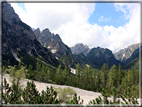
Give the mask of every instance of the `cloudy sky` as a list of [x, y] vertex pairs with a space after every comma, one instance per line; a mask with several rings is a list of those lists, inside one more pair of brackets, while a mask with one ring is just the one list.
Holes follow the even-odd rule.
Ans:
[[63, 42], [69, 46], [69, 47], [73, 46], [78, 43], [82, 43], [87, 45], [91, 48], [99, 46], [103, 48], [108, 48], [114, 52], [112, 53], [114, 53], [133, 44], [141, 42], [140, 41], [140, 4], [138, 3], [11, 3], [12, 6], [23, 22], [24, 22], [33, 28], [40, 28], [41, 31], [46, 28], [48, 28], [51, 32], [55, 34], [59, 34]]

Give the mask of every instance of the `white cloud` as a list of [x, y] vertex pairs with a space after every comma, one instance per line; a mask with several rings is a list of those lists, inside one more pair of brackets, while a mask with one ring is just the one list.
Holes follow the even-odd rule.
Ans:
[[[114, 5], [118, 11], [120, 11], [124, 12], [124, 15], [127, 19], [131, 20], [123, 26], [116, 28], [113, 25], [109, 26], [100, 26], [96, 24], [93, 25], [88, 22], [88, 19], [95, 9], [95, 4], [85, 3], [87, 4], [81, 3], [66, 3], [61, 3], [63, 4], [55, 3], [47, 3], [49, 4], [43, 3], [45, 4], [39, 3], [25, 3], [25, 7], [27, 11], [27, 13], [19, 7], [18, 6], [17, 4], [11, 3], [15, 10], [18, 14], [22, 20], [24, 22], [34, 28], [38, 28], [38, 27], [42, 30], [46, 28], [50, 28], [48, 29], [53, 33], [58, 33], [62, 39], [64, 43], [71, 47], [72, 46], [73, 46], [77, 43], [82, 43], [86, 44], [91, 48], [99, 46], [103, 48], [108, 48], [115, 52], [132, 44], [140, 42], [140, 6], [139, 4], [129, 3], [125, 4], [125, 3], [114, 4]], [[108, 21], [112, 19], [110, 18], [105, 18], [104, 16], [100, 16], [100, 21]], [[101, 14], [103, 13], [98, 13]]]
[[102, 15], [99, 19], [99, 22], [103, 21], [102, 22], [104, 21], [108, 21], [112, 19], [110, 18], [106, 18], [103, 16]]
[[102, 15], [99, 19], [99, 23], [101, 20], [103, 22], [105, 19], [104, 15], [103, 17]]
[[42, 30], [48, 27], [51, 31], [55, 29], [57, 29], [64, 24], [68, 23], [69, 22], [73, 22], [79, 24], [83, 23], [87, 21], [90, 15], [91, 14], [93, 13], [95, 4], [86, 4], [80, 3], [82, 4], [74, 3], [25, 3], [25, 7], [27, 11], [26, 15], [25, 12], [23, 15], [23, 11], [19, 10], [18, 9], [16, 5], [13, 5], [13, 3], [11, 3], [14, 8], [15, 9], [19, 16], [21, 16], [22, 20], [26, 23], [32, 27], [36, 27], [34, 28], [40, 27], [41, 29]]

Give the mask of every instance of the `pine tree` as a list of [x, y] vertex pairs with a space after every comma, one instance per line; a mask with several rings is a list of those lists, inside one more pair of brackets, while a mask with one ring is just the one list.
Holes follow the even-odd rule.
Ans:
[[65, 80], [67, 77], [67, 66], [65, 66], [65, 69], [63, 71], [63, 76]]
[[59, 65], [56, 71], [56, 82], [60, 84], [61, 84], [61, 65]]
[[76, 71], [76, 78], [77, 86], [79, 86], [80, 78], [80, 70], [81, 72], [80, 64], [77, 64]]
[[96, 83], [97, 85], [96, 80], [96, 69], [94, 69], [93, 72], [93, 83], [94, 91], [96, 91]]
[[105, 62], [104, 65], [103, 65], [101, 70], [102, 80], [103, 87], [105, 88], [105, 87], [107, 83], [107, 68]]
[[49, 69], [48, 67], [47, 75], [47, 79], [50, 80], [50, 78], [51, 74]]
[[110, 88], [114, 87], [117, 88], [118, 86], [118, 77], [117, 66], [115, 65], [113, 65], [110, 70], [109, 73], [109, 84]]
[[2, 84], [4, 91], [4, 93], [2, 90], [2, 101], [3, 99], [2, 103], [4, 101], [5, 104], [9, 104], [7, 103], [14, 104], [21, 104], [22, 102], [21, 98], [21, 94], [18, 90], [17, 92], [17, 86], [14, 84], [13, 83], [11, 87], [9, 87], [9, 85], [4, 77], [4, 85], [2, 82]]
[[135, 72], [133, 68], [132, 70], [132, 84], [135, 85], [135, 79], [136, 81], [135, 77], [136, 79], [135, 75]]

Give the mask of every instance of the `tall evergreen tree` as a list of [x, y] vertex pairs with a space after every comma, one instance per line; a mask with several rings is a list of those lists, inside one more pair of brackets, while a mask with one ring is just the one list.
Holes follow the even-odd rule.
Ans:
[[104, 65], [102, 67], [101, 71], [102, 81], [103, 87], [105, 87], [107, 83], [107, 68], [105, 62]]
[[76, 71], [76, 78], [77, 86], [79, 86], [80, 82], [79, 84], [80, 80], [80, 70], [81, 72], [80, 64], [77, 64]]
[[110, 70], [109, 73], [109, 84], [110, 88], [114, 87], [117, 88], [118, 86], [118, 77], [117, 66], [115, 65], [113, 65]]
[[61, 84], [61, 65], [59, 65], [56, 71], [56, 82], [60, 84]]

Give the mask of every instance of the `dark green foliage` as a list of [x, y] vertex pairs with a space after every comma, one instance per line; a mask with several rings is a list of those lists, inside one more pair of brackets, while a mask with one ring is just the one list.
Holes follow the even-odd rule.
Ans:
[[67, 66], [68, 65], [73, 68], [75, 68], [75, 64], [76, 64], [74, 61], [74, 59], [72, 55], [67, 55], [69, 56], [65, 55], [62, 55], [62, 56], [59, 60], [65, 64]]
[[33, 57], [27, 54], [25, 51], [21, 50], [22, 51], [17, 51], [17, 56], [19, 57], [23, 57], [23, 58], [22, 62], [27, 65], [27, 67], [30, 65], [34, 66], [33, 67], [33, 69], [35, 69], [37, 60]]
[[2, 90], [2, 99], [4, 100], [5, 104], [9, 104], [7, 103], [14, 104], [21, 104], [22, 102], [20, 96], [21, 98], [21, 94], [17, 89], [17, 88], [16, 84], [13, 84], [10, 88], [9, 85], [4, 77], [4, 84], [2, 84], [4, 92]]
[[57, 104], [60, 102], [56, 99], [57, 95], [57, 92], [53, 90], [52, 86], [51, 88], [49, 88], [47, 87], [46, 91], [43, 90], [41, 94], [40, 96], [40, 94], [37, 90], [35, 84], [34, 85], [33, 80], [31, 84], [31, 82], [27, 82], [27, 86], [24, 90], [22, 94], [23, 100], [24, 98], [24, 103], [27, 104]]
[[57, 98], [56, 100], [57, 94], [56, 90], [55, 92], [52, 86], [49, 88], [47, 87], [46, 91], [42, 91], [41, 97], [42, 101], [42, 104], [59, 104], [60, 102], [58, 100]]
[[18, 87], [14, 84], [13, 83], [11, 87], [9, 87], [9, 85], [6, 80], [5, 78], [4, 80], [4, 86], [3, 84], [4, 93], [2, 90], [2, 98], [5, 104], [9, 104], [7, 103], [12, 104], [57, 104], [61, 103], [57, 100], [59, 99], [56, 99], [57, 95], [57, 92], [53, 90], [53, 87], [49, 88], [47, 87], [46, 91], [42, 91], [41, 95], [38, 91], [37, 92], [36, 86], [33, 81], [31, 82], [27, 82], [27, 86], [21, 94], [17, 89], [16, 91], [16, 87]]
[[[122, 98], [126, 105], [127, 104], [138, 104], [137, 98], [134, 98], [134, 97], [131, 92], [130, 87], [129, 87], [125, 90], [124, 90], [123, 94], [120, 95], [121, 99]], [[122, 104], [124, 103], [122, 102], [121, 102]], [[127, 99], [127, 100], [126, 101], [126, 99]]]
[[139, 69], [139, 57], [138, 56], [129, 63], [122, 68], [129, 69], [136, 69], [134, 70]]
[[81, 61], [79, 62], [83, 63], [85, 65], [86, 64], [90, 65], [95, 68], [97, 67], [97, 64], [92, 62], [92, 61], [87, 58], [83, 53], [81, 53], [75, 56]]
[[38, 56], [35, 51], [36, 50], [32, 49], [31, 54], [32, 54], [36, 57], [38, 57]]
[[105, 104], [109, 104], [109, 101], [107, 97], [108, 97], [107, 93], [105, 89], [102, 90], [102, 94], [104, 97], [104, 102]]
[[[84, 66], [84, 69], [81, 69], [81, 67], [78, 63], [76, 70], [76, 74], [74, 74], [70, 73], [69, 69], [67, 66], [63, 69], [61, 65], [59, 65], [58, 69], [56, 69], [46, 65], [39, 61], [37, 61], [35, 70], [34, 70], [32, 65], [29, 65], [28, 68], [28, 74], [26, 77], [30, 79], [38, 81], [45, 82], [61, 84], [63, 84], [78, 87], [84, 89], [93, 91], [98, 92], [103, 92], [102, 88], [106, 90], [106, 95], [108, 96], [113, 95], [114, 97], [114, 102], [111, 103], [118, 103], [115, 100], [116, 97], [118, 97], [118, 94], [123, 94], [123, 90], [126, 90], [127, 88], [128, 87], [132, 87], [130, 88], [130, 92], [134, 97], [138, 97], [139, 95], [139, 74], [138, 70], [131, 70], [128, 72], [124, 71], [121, 67], [121, 64], [117, 69], [117, 66], [112, 66], [110, 70], [108, 70], [105, 64], [103, 66], [101, 70], [102, 71], [97, 71], [89, 66]], [[106, 98], [105, 97], [105, 102], [108, 103]], [[115, 91], [116, 92], [118, 93], [116, 95]], [[2, 69], [6, 69], [5, 67]], [[116, 91], [114, 90], [115, 87]], [[98, 100], [97, 100], [98, 102], [100, 101]]]
[[28, 82], [27, 81], [27, 86], [24, 90], [22, 94], [22, 96], [26, 104], [39, 104], [37, 103], [41, 104], [40, 94], [39, 93], [36, 88], [35, 84], [34, 84], [32, 80], [32, 83]]
[[[21, 94], [20, 92], [16, 90], [16, 85], [12, 84], [12, 85], [10, 88], [9, 85], [6, 80], [5, 78], [4, 81], [4, 82], [2, 94], [2, 98], [4, 102], [4, 104], [58, 104], [62, 103], [57, 99], [57, 92], [55, 91], [54, 90], [52, 86], [49, 88], [47, 87], [46, 91], [43, 90], [40, 94], [38, 90], [37, 92], [36, 86], [33, 81], [31, 82], [27, 82], [27, 85], [22, 92]], [[69, 104], [83, 104], [83, 100], [80, 100], [80, 95], [77, 99], [77, 94], [75, 93], [72, 100], [69, 102], [66, 103]]]
[[[94, 100], [94, 99], [89, 102], [89, 106], [91, 104], [121, 104], [119, 103], [124, 104], [138, 104], [137, 98], [133, 98], [135, 97], [131, 95], [130, 90], [128, 87], [127, 90], [126, 89], [122, 95], [119, 95], [118, 94], [115, 88], [113, 86], [113, 93], [112, 91], [113, 95], [113, 102], [111, 99], [109, 102], [108, 97], [106, 90], [104, 88], [102, 91], [103, 100], [99, 95], [99, 97]], [[121, 100], [116, 100], [116, 98], [119, 96], [120, 96], [124, 102], [119, 101]]]
[[69, 104], [83, 104], [83, 100], [80, 99], [80, 95], [77, 99], [77, 93], [75, 93], [73, 97], [73, 100], [70, 101]]

